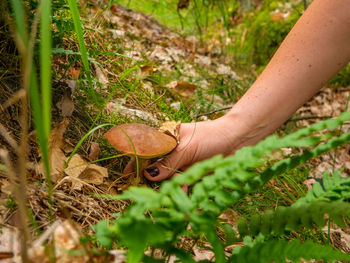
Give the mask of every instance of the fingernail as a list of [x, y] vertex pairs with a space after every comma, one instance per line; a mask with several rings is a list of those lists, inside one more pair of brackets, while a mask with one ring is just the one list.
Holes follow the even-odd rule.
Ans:
[[153, 167], [149, 167], [144, 170], [152, 177], [156, 177], [155, 176], [159, 175], [159, 169], [157, 167], [151, 166]]

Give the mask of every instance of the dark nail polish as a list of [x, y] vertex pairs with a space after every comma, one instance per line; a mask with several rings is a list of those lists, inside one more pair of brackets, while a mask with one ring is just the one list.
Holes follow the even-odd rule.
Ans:
[[152, 177], [156, 177], [155, 176], [159, 175], [159, 169], [156, 167], [152, 167], [154, 166], [150, 167], [149, 167], [144, 170]]

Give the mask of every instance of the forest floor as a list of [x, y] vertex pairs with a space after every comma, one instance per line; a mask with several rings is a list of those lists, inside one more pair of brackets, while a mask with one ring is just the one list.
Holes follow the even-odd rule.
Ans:
[[[63, 37], [61, 47], [54, 50], [53, 66], [54, 70], [53, 125], [50, 141], [51, 166], [54, 183], [53, 219], [49, 217], [46, 185], [44, 180], [38, 147], [33, 130], [29, 137], [30, 143], [28, 166], [29, 174], [26, 193], [29, 205], [37, 225], [36, 229], [31, 230], [32, 238], [41, 246], [44, 242], [38, 233], [54, 232], [61, 226], [57, 223], [55, 231], [49, 222], [67, 219], [78, 227], [69, 233], [83, 233], [88, 241], [94, 232], [92, 226], [101, 220], [115, 218], [115, 214], [123, 212], [129, 206], [127, 202], [99, 198], [101, 194], [119, 194], [129, 186], [130, 180], [121, 173], [128, 160], [126, 156], [112, 157], [118, 154], [102, 137], [108, 126], [97, 130], [83, 141], [76, 154], [72, 155], [73, 150], [91, 127], [108, 123], [118, 124], [132, 122], [140, 122], [156, 127], [167, 121], [178, 120], [183, 122], [202, 121], [218, 118], [241, 97], [257, 76], [253, 66], [248, 69], [237, 68], [231, 55], [223, 53], [219, 40], [212, 38], [203, 43], [195, 36], [185, 36], [168, 28], [146, 15], [115, 4], [109, 9], [88, 6], [81, 11], [86, 29], [85, 38], [89, 50], [99, 50], [89, 55], [94, 77], [94, 91], [89, 90], [86, 81], [82, 80], [83, 70], [80, 65], [75, 37]], [[346, 145], [317, 158], [287, 175], [272, 181], [261, 191], [251, 195], [221, 216], [234, 226], [239, 215], [262, 211], [275, 207], [277, 203], [281, 205], [289, 205], [306, 192], [311, 179], [320, 178], [326, 170], [340, 169], [343, 176], [350, 176], [350, 145]], [[346, 109], [350, 92], [350, 87], [334, 86], [327, 85], [275, 133], [283, 135], [320, 120], [338, 116]], [[0, 80], [0, 104], [7, 107], [0, 112], [1, 125], [6, 129], [0, 135], [8, 135], [13, 142], [18, 142], [20, 131], [17, 105], [9, 102], [18, 84], [14, 76], [19, 74], [8, 70]], [[4, 228], [0, 240], [6, 236], [8, 241], [0, 242], [0, 251], [8, 251], [10, 245], [18, 258], [18, 247], [14, 249], [9, 233], [15, 233], [18, 225], [17, 206], [11, 196], [11, 185], [4, 170], [0, 169], [0, 223]], [[331, 237], [332, 244], [346, 252], [350, 251], [350, 232], [335, 228]], [[192, 251], [196, 259], [212, 259], [212, 251], [194, 246]], [[275, 156], [281, 159], [290, 153], [290, 149], [284, 149]], [[9, 140], [0, 136], [0, 144], [10, 148]], [[151, 187], [158, 188], [160, 183], [144, 182]], [[57, 238], [69, 238], [75, 247], [75, 237], [60, 237], [58, 231]], [[349, 131], [350, 125], [343, 125], [342, 130]], [[65, 168], [66, 162], [71, 155], [70, 164]], [[115, 262], [124, 262], [115, 256]], [[293, 182], [285, 178], [294, 178]], [[86, 262], [83, 257], [80, 262]]]

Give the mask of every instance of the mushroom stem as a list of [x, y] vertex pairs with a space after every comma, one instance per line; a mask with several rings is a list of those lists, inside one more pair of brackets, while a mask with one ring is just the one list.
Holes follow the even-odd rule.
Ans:
[[140, 177], [141, 179], [143, 175], [143, 172], [147, 167], [149, 163], [149, 160], [147, 159], [145, 159], [138, 157], [137, 156], [138, 160], [138, 168], [137, 170], [137, 166], [135, 170], [136, 170], [136, 184], [137, 186], [140, 181]]

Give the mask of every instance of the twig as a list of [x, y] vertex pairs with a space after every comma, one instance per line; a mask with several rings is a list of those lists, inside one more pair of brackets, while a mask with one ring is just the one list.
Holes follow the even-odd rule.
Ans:
[[287, 121], [287, 122], [294, 121], [306, 120], [315, 119], [328, 119], [333, 117], [331, 116], [319, 116], [307, 115], [305, 116], [299, 116], [293, 117], [288, 120]]
[[15, 151], [17, 154], [18, 152], [18, 145], [16, 141], [11, 137], [9, 133], [4, 126], [0, 123], [0, 134], [7, 142]]
[[194, 121], [198, 121], [197, 120], [201, 111], [201, 109], [198, 109], [195, 114], [194, 118], [193, 119]]
[[22, 89], [20, 89], [20, 90], [14, 93], [11, 97], [7, 99], [8, 100], [1, 105], [0, 106], [0, 110], [3, 111], [10, 106], [17, 102], [17, 101], [22, 99], [26, 94], [24, 90]]
[[218, 109], [205, 113], [197, 115], [196, 116], [197, 118], [202, 116], [206, 116], [217, 112], [228, 110], [232, 108], [234, 106], [232, 105], [230, 106], [229, 106], [222, 108]]
[[24, 262], [29, 262], [28, 260], [27, 249], [27, 241], [28, 241], [30, 237], [29, 230], [27, 223], [27, 216], [26, 202], [23, 202], [23, 192], [25, 192], [25, 188], [19, 188], [18, 184], [16, 182], [16, 175], [9, 157], [8, 151], [4, 150], [5, 149], [0, 149], [0, 157], [3, 161], [6, 167], [7, 173], [9, 180], [13, 187], [13, 192], [17, 202], [18, 202], [19, 217], [21, 228], [23, 235], [21, 239], [21, 248], [22, 258]]

